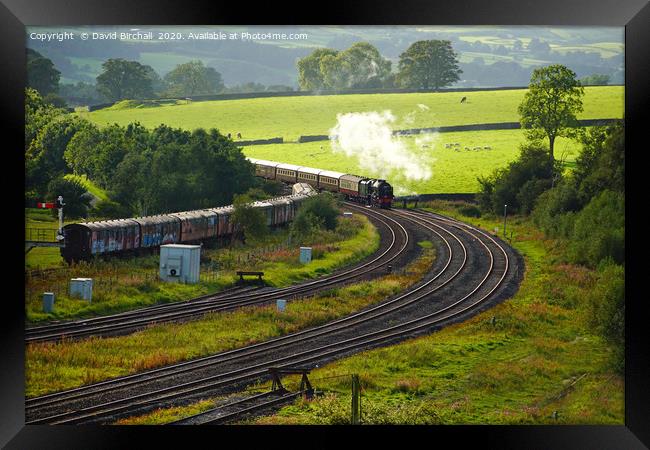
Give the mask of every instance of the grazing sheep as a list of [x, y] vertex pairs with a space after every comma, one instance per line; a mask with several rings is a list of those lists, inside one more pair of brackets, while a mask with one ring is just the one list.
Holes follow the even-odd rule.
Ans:
[[241, 132], [240, 134], [238, 131], [237, 136], [237, 138], [240, 139], [242, 138]]
[[451, 144], [447, 143], [446, 145], [445, 143], [445, 148], [451, 148]]
[[454, 146], [459, 147], [460, 147], [460, 143], [454, 143]]
[[489, 146], [484, 146], [484, 149], [487, 150], [491, 150], [491, 147]]
[[470, 149], [470, 148], [466, 146], [465, 149], [467, 151], [471, 150]]
[[461, 103], [465, 103], [467, 98], [468, 97], [463, 96], [460, 102]]

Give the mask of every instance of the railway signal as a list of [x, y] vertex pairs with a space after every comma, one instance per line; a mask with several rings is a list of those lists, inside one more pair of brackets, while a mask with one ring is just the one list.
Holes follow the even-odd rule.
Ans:
[[60, 241], [64, 239], [63, 230], [63, 207], [66, 203], [63, 203], [63, 197], [59, 195], [56, 200], [56, 207], [58, 208], [58, 212], [59, 226], [56, 238], [57, 241]]

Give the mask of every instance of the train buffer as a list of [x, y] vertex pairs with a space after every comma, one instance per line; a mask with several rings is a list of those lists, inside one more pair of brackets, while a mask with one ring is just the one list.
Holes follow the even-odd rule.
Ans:
[[260, 283], [262, 282], [262, 277], [264, 276], [264, 272], [258, 271], [237, 271], [236, 273], [240, 278], [240, 282], [244, 282], [244, 276], [257, 276]]

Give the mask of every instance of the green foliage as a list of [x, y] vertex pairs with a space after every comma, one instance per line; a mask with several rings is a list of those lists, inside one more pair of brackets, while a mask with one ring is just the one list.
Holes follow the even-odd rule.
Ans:
[[566, 238], [570, 236], [573, 230], [574, 212], [578, 210], [580, 206], [578, 200], [577, 193], [572, 183], [563, 181], [554, 188], [542, 193], [538, 198], [536, 206], [532, 213], [532, 218], [535, 224], [548, 235], [555, 237], [562, 237]]
[[31, 49], [27, 48], [27, 85], [37, 91], [43, 96], [57, 92], [59, 88], [60, 72], [55, 67], [51, 60], [42, 56], [41, 54]]
[[47, 124], [63, 114], [63, 110], [57, 109], [55, 106], [44, 101], [41, 95], [35, 90], [31, 88], [25, 88], [25, 151], [26, 153], [32, 141], [43, 127]]
[[502, 214], [504, 205], [508, 205], [508, 213], [519, 212], [528, 213], [532, 208], [537, 198], [544, 190], [550, 188], [552, 173], [546, 149], [538, 143], [531, 143], [521, 146], [519, 158], [511, 163], [505, 168], [495, 170], [491, 176], [478, 178], [481, 188], [478, 199], [482, 209], [497, 214]]
[[404, 52], [399, 56], [399, 71], [397, 75], [397, 80], [401, 87], [423, 89], [438, 89], [452, 84], [460, 79], [459, 75], [463, 71], [459, 69], [457, 56], [451, 45], [451, 41], [443, 40], [429, 40], [415, 42]]
[[174, 69], [165, 75], [164, 81], [167, 86], [165, 93], [166, 96], [179, 97], [214, 94], [221, 92], [224, 87], [223, 81], [220, 73], [213, 68], [204, 66], [202, 61], [198, 60], [177, 65]]
[[625, 193], [625, 136], [623, 123], [620, 122], [612, 126], [606, 127], [594, 127], [588, 131], [581, 133], [580, 139], [583, 149], [576, 161], [576, 166], [573, 172], [573, 178], [581, 205], [585, 204], [598, 193], [606, 189]]
[[625, 274], [624, 267], [615, 264], [610, 260], [606, 260], [598, 266], [598, 280], [591, 290], [587, 299], [591, 311], [590, 320], [590, 325], [610, 343], [615, 347], [613, 362], [615, 369], [622, 373], [624, 369], [625, 315]]
[[40, 195], [44, 195], [47, 190], [47, 184], [53, 179], [69, 171], [63, 157], [66, 147], [76, 132], [88, 124], [85, 120], [72, 116], [63, 116], [59, 118], [53, 117], [51, 121], [44, 123], [30, 143], [26, 153], [26, 191], [33, 190]]
[[324, 57], [329, 56], [336, 57], [338, 51], [332, 49], [322, 48], [318, 48], [309, 55], [298, 60], [297, 64], [298, 70], [298, 79], [301, 90], [317, 90], [326, 88], [322, 72], [321, 71], [321, 61]]
[[102, 64], [103, 71], [96, 79], [97, 90], [111, 101], [116, 101], [124, 99], [134, 99], [151, 98], [153, 95], [153, 88], [151, 74], [151, 68], [148, 68], [136, 61], [128, 61], [121, 58], [110, 58]]
[[[63, 196], [64, 208], [64, 214], [66, 218], [86, 218], [92, 197], [92, 196], [86, 192], [85, 188], [82, 184], [75, 180], [69, 180], [62, 177], [57, 177], [48, 183], [47, 190], [46, 200], [52, 202], [56, 200], [58, 196]], [[52, 214], [57, 215], [58, 213], [56, 209], [52, 209]]]
[[624, 264], [625, 258], [625, 201], [624, 194], [605, 190], [595, 197], [575, 216], [574, 227], [570, 237], [569, 255], [572, 261], [594, 267], [605, 258], [611, 258], [618, 264]]
[[577, 125], [577, 114], [583, 112], [583, 101], [584, 91], [574, 72], [564, 66], [557, 64], [533, 70], [529, 87], [529, 89], [518, 109], [521, 125], [526, 131], [528, 139], [537, 140], [545, 137], [549, 139], [549, 154], [551, 163], [554, 159], [554, 145], [556, 138], [561, 136], [572, 137], [575, 133], [574, 129]]
[[67, 106], [65, 101], [61, 96], [56, 94], [56, 93], [51, 92], [49, 93], [43, 97], [43, 101], [57, 108], [64, 108]]
[[236, 228], [242, 233], [242, 239], [244, 242], [248, 239], [254, 242], [258, 242], [262, 240], [269, 231], [266, 222], [266, 214], [258, 208], [252, 208], [253, 199], [249, 195], [243, 194], [241, 195], [235, 195], [233, 203], [234, 209], [232, 218]]
[[460, 207], [458, 211], [463, 215], [469, 217], [477, 217], [475, 218], [481, 217], [481, 212], [479, 208], [475, 206], [471, 205]]
[[302, 90], [379, 88], [385, 87], [391, 71], [391, 62], [383, 58], [375, 47], [366, 42], [357, 42], [346, 50], [340, 52], [329, 49], [318, 49], [298, 61], [299, 81]]
[[102, 200], [97, 202], [90, 212], [94, 218], [109, 219], [115, 219], [128, 217], [132, 213], [128, 208], [123, 206], [116, 202], [111, 200]]

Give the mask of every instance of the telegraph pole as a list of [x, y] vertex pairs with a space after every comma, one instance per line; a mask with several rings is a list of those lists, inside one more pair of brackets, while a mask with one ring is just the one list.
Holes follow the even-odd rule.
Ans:
[[507, 204], [505, 204], [504, 207], [504, 225], [503, 230], [504, 234], [504, 238], [506, 238], [506, 220], [507, 208]]

